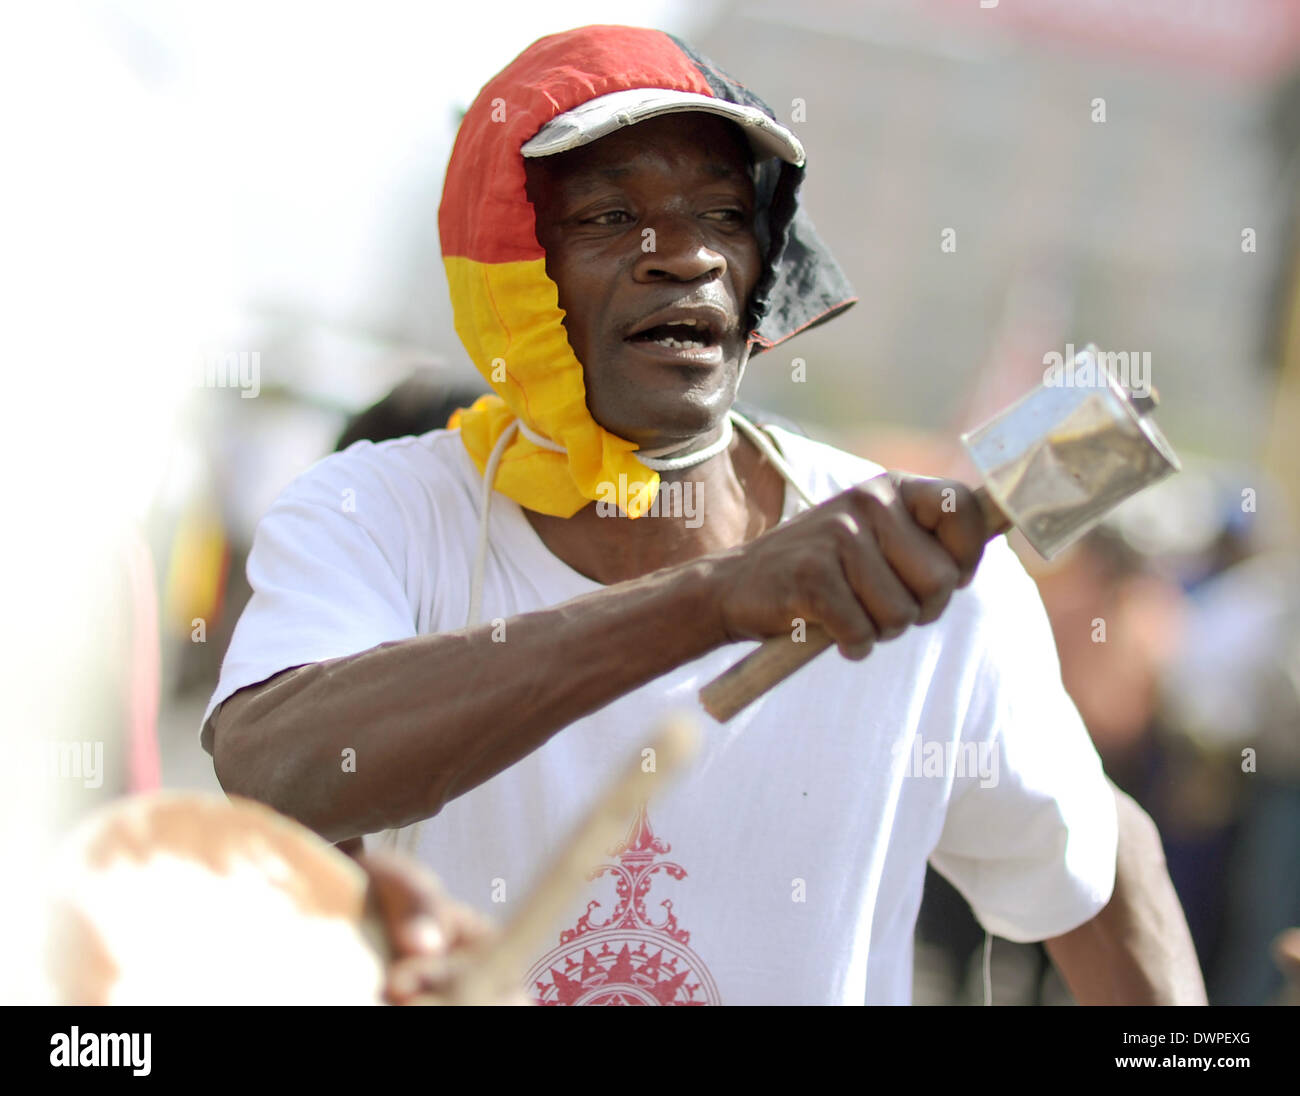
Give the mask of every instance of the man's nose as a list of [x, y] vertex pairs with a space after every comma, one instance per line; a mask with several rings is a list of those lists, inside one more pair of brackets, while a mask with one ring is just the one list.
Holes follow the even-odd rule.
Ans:
[[706, 232], [688, 216], [657, 219], [642, 230], [639, 245], [642, 253], [635, 264], [634, 275], [640, 281], [671, 280], [689, 282], [704, 278], [721, 277], [727, 270], [726, 259], [721, 253], [710, 247]]

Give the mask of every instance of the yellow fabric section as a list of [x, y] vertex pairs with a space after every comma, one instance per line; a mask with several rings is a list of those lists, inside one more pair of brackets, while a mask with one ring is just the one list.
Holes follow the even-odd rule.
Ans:
[[194, 619], [201, 618], [211, 627], [220, 609], [226, 560], [226, 540], [220, 517], [212, 503], [202, 503], [187, 510], [179, 523], [172, 542], [165, 589], [163, 619], [170, 634], [189, 637]]
[[476, 367], [495, 391], [452, 416], [448, 427], [461, 429], [462, 441], [482, 474], [495, 444], [516, 417], [537, 433], [566, 448], [565, 454], [546, 450], [517, 433], [502, 455], [494, 485], [498, 491], [530, 510], [567, 518], [592, 501], [614, 497], [619, 484], [628, 484], [626, 510], [631, 518], [646, 513], [658, 492], [659, 476], [635, 458], [636, 444], [614, 436], [594, 421], [587, 407], [582, 367], [569, 346], [555, 284], [545, 273], [545, 259], [487, 264], [455, 256], [444, 258], [457, 332]]

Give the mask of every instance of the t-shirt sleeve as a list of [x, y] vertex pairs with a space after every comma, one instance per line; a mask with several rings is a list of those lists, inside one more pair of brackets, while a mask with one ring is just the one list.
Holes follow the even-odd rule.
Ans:
[[369, 447], [362, 445], [324, 460], [302, 475], [281, 494], [257, 526], [246, 568], [253, 594], [237, 624], [222, 665], [219, 682], [204, 714], [199, 741], [211, 753], [213, 736], [208, 721], [219, 704], [240, 689], [267, 680], [285, 669], [359, 653], [382, 643], [416, 636], [416, 615], [405, 589], [401, 506], [393, 506], [384, 477], [365, 459]]
[[931, 864], [965, 896], [982, 925], [993, 934], [1022, 943], [1067, 933], [1093, 917], [1108, 903], [1114, 884], [1117, 844], [1117, 815], [1112, 791], [1082, 720], [1063, 686], [1053, 635], [1035, 585], [1004, 540], [990, 544], [975, 581], [982, 608], [980, 669], [975, 677], [961, 740], [987, 752], [976, 773], [964, 773], [956, 779], [940, 838], [931, 855]]

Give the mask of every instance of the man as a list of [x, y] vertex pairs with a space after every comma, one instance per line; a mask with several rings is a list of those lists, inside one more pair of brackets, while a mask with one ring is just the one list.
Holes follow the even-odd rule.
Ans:
[[725, 726], [709, 724], [702, 758], [685, 778], [639, 814], [562, 933], [529, 973], [528, 990], [541, 1003], [860, 1003], [910, 1000], [912, 936], [927, 858], [962, 890], [989, 930], [1017, 940], [1044, 939], [1081, 1000], [1202, 1001], [1204, 992], [1153, 827], [1127, 799], [1117, 802], [1060, 680], [1050, 633], [1033, 585], [1003, 541], [982, 554], [983, 526], [970, 492], [956, 484], [882, 475], [879, 467], [773, 427], [765, 433], [730, 412], [749, 355], [848, 308], [852, 291], [796, 204], [804, 150], [756, 98], [676, 40], [656, 31], [594, 26], [539, 40], [484, 88], [466, 116], [448, 169], [439, 226], [460, 337], [495, 392], [453, 420], [453, 429], [374, 446], [362, 443], [317, 465], [289, 488], [262, 522], [248, 565], [254, 596], [234, 636], [203, 732], [223, 787], [273, 804], [336, 842], [384, 831], [441, 875], [451, 893], [483, 909], [507, 911], [613, 771], [643, 748], [658, 714], [694, 704], [698, 688], [745, 653], [744, 642], [822, 624], [839, 645]]

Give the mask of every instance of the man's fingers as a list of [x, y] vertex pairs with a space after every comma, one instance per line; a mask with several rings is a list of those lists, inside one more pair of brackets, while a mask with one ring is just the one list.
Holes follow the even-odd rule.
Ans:
[[973, 576], [989, 536], [983, 513], [971, 489], [955, 481], [925, 478], [895, 473], [891, 477], [905, 506], [916, 523], [933, 534], [957, 566], [960, 576], [957, 586], [965, 586]]
[[443, 954], [453, 945], [458, 926], [446, 924], [450, 903], [433, 877], [415, 865], [389, 854], [374, 852], [357, 856], [357, 861], [369, 874], [371, 892], [396, 957]]
[[721, 625], [732, 639], [774, 637], [791, 628], [797, 641], [800, 620], [819, 624], [847, 658], [864, 658], [877, 640], [893, 638], [915, 624], [932, 623], [945, 609], [954, 590], [970, 582], [989, 534], [976, 495], [959, 482], [883, 474], [855, 486], [734, 551], [722, 566]]
[[906, 587], [919, 609], [913, 623], [928, 624], [939, 617], [962, 579], [961, 569], [936, 536], [913, 519], [900, 495], [890, 516], [893, 520], [881, 522], [877, 531], [879, 545], [889, 566]]
[[445, 995], [453, 977], [453, 966], [468, 949], [491, 943], [496, 930], [484, 917], [446, 895], [434, 876], [412, 861], [388, 853], [368, 853], [357, 857], [357, 862], [369, 873], [370, 891], [393, 953], [386, 972], [384, 997], [390, 1004], [405, 1004], [428, 995]]
[[879, 635], [875, 625], [859, 600], [839, 561], [834, 559], [809, 557], [802, 574], [795, 575], [800, 585], [808, 619], [820, 624], [840, 648], [845, 657], [856, 661], [867, 656]]
[[921, 610], [918, 602], [891, 567], [877, 541], [878, 535], [864, 522], [859, 534], [841, 548], [841, 558], [847, 578], [856, 596], [867, 612], [879, 636], [883, 639], [895, 638], [918, 620]]
[[394, 1005], [406, 1005], [419, 996], [444, 993], [447, 985], [447, 964], [443, 958], [423, 957], [412, 957], [396, 962], [390, 966], [384, 989], [384, 997], [387, 1003]]

